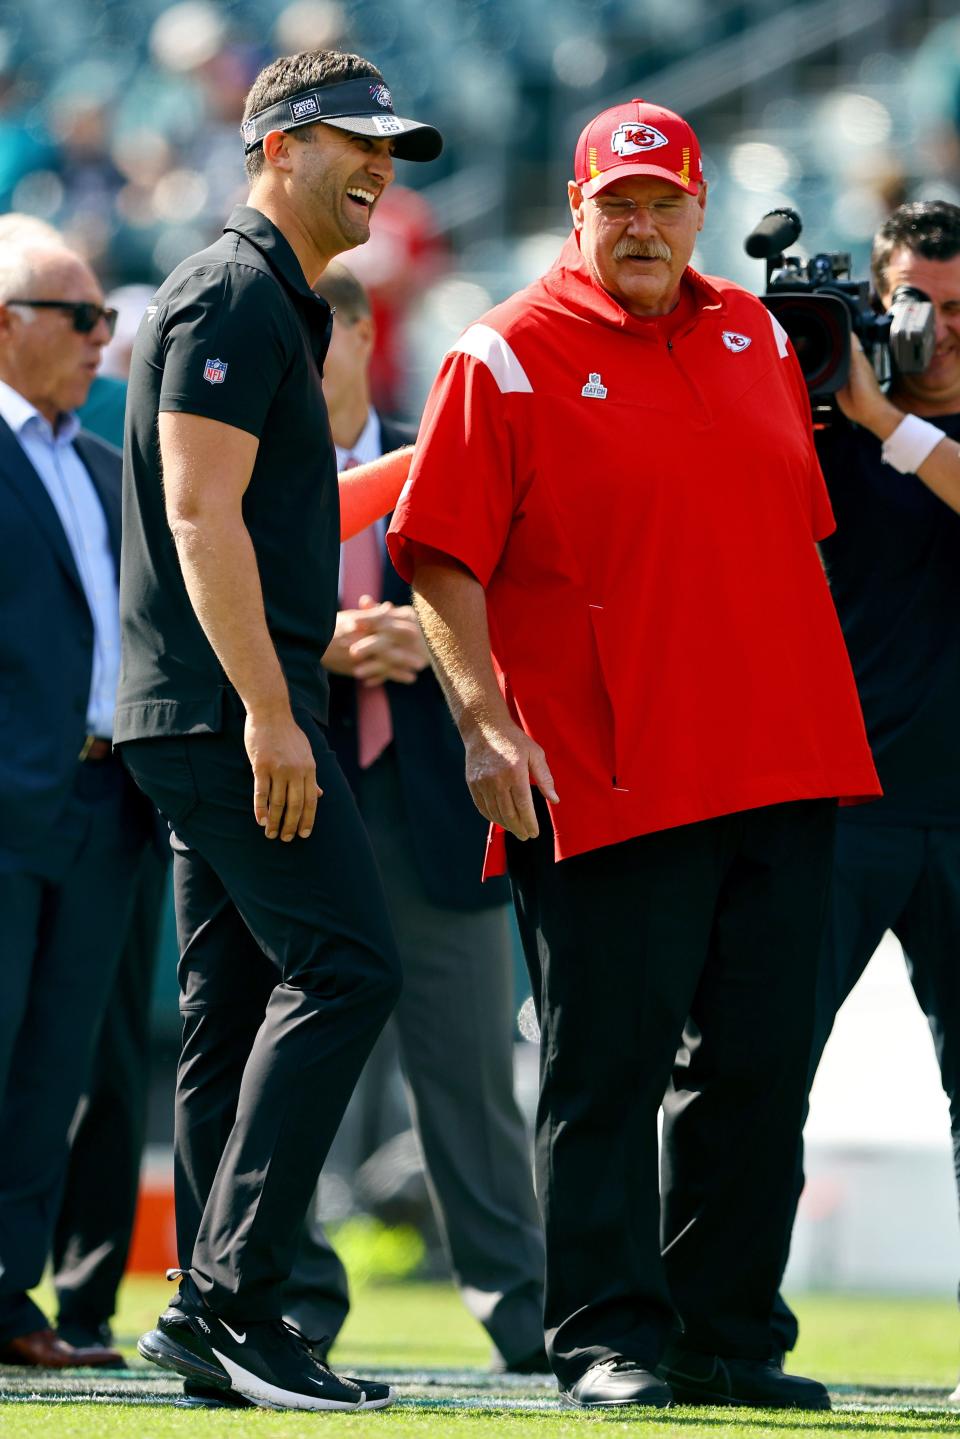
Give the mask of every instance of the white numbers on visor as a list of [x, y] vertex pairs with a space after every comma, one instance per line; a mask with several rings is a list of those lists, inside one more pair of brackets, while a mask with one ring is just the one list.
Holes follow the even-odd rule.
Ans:
[[384, 135], [389, 135], [401, 133], [403, 128], [400, 122], [396, 117], [390, 116], [385, 116], [375, 115], [370, 117], [374, 126], [379, 134]]

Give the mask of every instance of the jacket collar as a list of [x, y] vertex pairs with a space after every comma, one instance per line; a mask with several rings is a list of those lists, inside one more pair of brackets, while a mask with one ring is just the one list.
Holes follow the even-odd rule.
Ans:
[[[542, 280], [546, 290], [565, 308], [589, 320], [649, 338], [652, 330], [648, 321], [634, 317], [624, 310], [617, 300], [600, 286], [580, 251], [578, 232], [572, 231], [565, 243], [558, 259]], [[680, 282], [693, 288], [697, 312], [690, 326], [697, 323], [704, 311], [722, 312], [725, 307], [724, 296], [688, 265]]]

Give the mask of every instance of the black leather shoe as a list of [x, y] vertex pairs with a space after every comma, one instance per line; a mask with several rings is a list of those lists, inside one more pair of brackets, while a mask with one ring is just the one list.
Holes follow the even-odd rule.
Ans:
[[775, 1359], [755, 1360], [728, 1358], [674, 1348], [669, 1348], [656, 1373], [669, 1384], [676, 1404], [703, 1405], [735, 1405], [812, 1410], [830, 1410], [831, 1404], [827, 1389], [818, 1381], [785, 1373]]
[[603, 1361], [592, 1366], [569, 1387], [560, 1387], [560, 1400], [570, 1406], [588, 1408], [630, 1405], [662, 1408], [668, 1406], [673, 1398], [670, 1387], [649, 1370], [634, 1361], [622, 1358]]

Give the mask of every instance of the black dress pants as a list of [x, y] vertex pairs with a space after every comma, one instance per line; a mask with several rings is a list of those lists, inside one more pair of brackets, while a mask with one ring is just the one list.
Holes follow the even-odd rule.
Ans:
[[127, 1262], [135, 1219], [146, 1118], [150, 1064], [150, 1010], [163, 902], [169, 875], [169, 859], [153, 843], [146, 845], [134, 885], [128, 929], [96, 1045], [90, 1081], [73, 1126], [67, 1171], [52, 1247], [53, 1280], [58, 1299], [58, 1326], [68, 1339], [93, 1338], [114, 1314], [118, 1289]]
[[80, 1098], [87, 1086], [97, 1032], [111, 992], [126, 926], [135, 875], [145, 840], [141, 800], [119, 762], [111, 758], [77, 765], [73, 792], [55, 827], [33, 850], [19, 855], [0, 853], [0, 1310], [0, 1343], [49, 1326], [49, 1320], [27, 1294], [40, 1282], [50, 1250], [67, 1161], [68, 1134]]
[[[568, 1384], [596, 1362], [622, 1355], [653, 1368], [671, 1330], [687, 1348], [734, 1357], [765, 1357], [770, 1351], [769, 1322], [788, 1231], [813, 1015], [817, 955], [830, 875], [835, 804], [827, 800], [803, 801], [754, 810], [647, 835], [556, 863], [546, 806], [538, 796], [540, 838], [522, 843], [507, 837], [510, 876], [541, 1026], [541, 1093], [537, 1118], [536, 1163], [547, 1250], [546, 1343], [555, 1371]], [[663, 1104], [662, 1205], [658, 1191], [657, 1113]]]
[[[813, 1041], [808, 1080], [808, 1095], [838, 1011], [864, 971], [888, 928], [901, 942], [912, 986], [930, 1027], [944, 1090], [949, 1100], [956, 1184], [960, 1192], [960, 893], [960, 827], [908, 827], [841, 819], [838, 825], [830, 910], [821, 953]], [[798, 1336], [797, 1318], [779, 1295], [772, 1322], [773, 1345], [792, 1350]], [[794, 1211], [804, 1184], [802, 1144], [797, 1163]]]
[[253, 816], [252, 773], [243, 745], [243, 707], [231, 695], [222, 732], [127, 742], [122, 756], [139, 784], [172, 824], [183, 1042], [177, 1081], [175, 1136], [175, 1190], [179, 1257], [211, 1307], [230, 1321], [280, 1318], [280, 1285], [288, 1277], [316, 1179], [362, 1066], [400, 991], [399, 967], [375, 862], [352, 796], [320, 727], [303, 712], [295, 716], [312, 743], [322, 795], [310, 838], [268, 842]]
[[[413, 1122], [422, 1153], [431, 1200], [454, 1277], [466, 1305], [485, 1328], [504, 1359], [511, 1363], [538, 1350], [542, 1344], [543, 1242], [530, 1171], [529, 1138], [515, 1100], [513, 1082], [513, 962], [507, 905], [481, 910], [442, 910], [428, 895], [414, 857], [412, 822], [405, 805], [395, 747], [390, 745], [374, 764], [358, 773], [357, 796], [383, 878], [404, 970], [404, 991], [391, 1023], [397, 1033]], [[347, 1275], [312, 1215], [304, 1228], [298, 1257], [285, 1293], [285, 1315], [306, 1334], [336, 1337], [349, 1311]], [[367, 1069], [361, 1083], [371, 1109], [385, 1078], [382, 1068]], [[371, 1064], [384, 1057], [379, 1047]]]

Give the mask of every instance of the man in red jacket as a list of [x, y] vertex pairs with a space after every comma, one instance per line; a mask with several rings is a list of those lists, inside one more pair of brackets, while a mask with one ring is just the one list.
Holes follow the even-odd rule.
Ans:
[[[574, 230], [550, 273], [469, 328], [448, 356], [428, 404], [414, 466], [389, 539], [396, 566], [414, 582], [420, 618], [466, 748], [467, 779], [478, 807], [494, 824], [486, 871], [508, 864], [543, 1031], [537, 1162], [547, 1244], [546, 1344], [565, 1400], [577, 1406], [703, 1402], [829, 1408], [823, 1385], [784, 1373], [771, 1358], [768, 1321], [784, 1249], [811, 1031], [817, 952], [830, 866], [836, 801], [879, 793], [849, 664], [816, 549], [833, 521], [813, 447], [807, 393], [786, 335], [757, 299], [727, 281], [701, 277], [689, 264], [707, 206], [698, 141], [689, 125], [674, 113], [636, 99], [601, 113], [580, 136], [569, 191]], [[656, 1118], [664, 1103], [663, 1202], [658, 1197]]]

